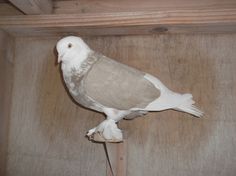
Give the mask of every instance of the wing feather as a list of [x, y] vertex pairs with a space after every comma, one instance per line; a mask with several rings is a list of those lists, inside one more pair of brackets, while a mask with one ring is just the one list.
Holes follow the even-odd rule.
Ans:
[[160, 92], [151, 82], [144, 78], [145, 73], [113, 60], [104, 56], [95, 63], [91, 69], [84, 78], [84, 83], [86, 94], [94, 100], [105, 106], [121, 110], [127, 110], [131, 108], [143, 108], [147, 106], [151, 102], [158, 98], [160, 96]]

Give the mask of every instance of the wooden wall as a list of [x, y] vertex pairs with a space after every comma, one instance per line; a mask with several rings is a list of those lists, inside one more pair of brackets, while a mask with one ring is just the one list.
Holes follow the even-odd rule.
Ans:
[[6, 164], [7, 154], [8, 135], [9, 125], [10, 113], [11, 95], [11, 91], [13, 79], [13, 69], [14, 47], [14, 40], [6, 33], [0, 30], [0, 175], [5, 175]]
[[[236, 172], [236, 121], [235, 117], [236, 113], [236, 79], [235, 75], [236, 59], [236, 34], [222, 35], [179, 35], [126, 36], [120, 37], [101, 37], [85, 38], [91, 47], [122, 62], [157, 76], [171, 89], [182, 93], [191, 92], [195, 100], [205, 113], [203, 118], [197, 119], [187, 114], [174, 111], [168, 111], [156, 113], [151, 113], [147, 116], [130, 121], [122, 121], [120, 125], [128, 134], [128, 176], [158, 175], [167, 176], [173, 175], [178, 176], [188, 175], [197, 176], [234, 176]], [[103, 120], [102, 115], [79, 107], [73, 103], [63, 86], [59, 71], [59, 67], [56, 62], [55, 44], [58, 38], [17, 38], [15, 47], [14, 82], [12, 97], [11, 117], [9, 127], [7, 176], [39, 176], [48, 175], [62, 176], [66, 175], [71, 176], [81, 175], [86, 176], [101, 176], [106, 174], [106, 159], [102, 145], [89, 142], [84, 136], [87, 130], [93, 127]]]

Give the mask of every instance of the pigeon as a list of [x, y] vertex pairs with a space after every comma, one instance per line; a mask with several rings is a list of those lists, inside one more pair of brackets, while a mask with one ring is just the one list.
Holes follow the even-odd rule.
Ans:
[[184, 94], [175, 93], [169, 89], [157, 78], [149, 74], [123, 64], [105, 56], [102, 54], [91, 49], [80, 37], [74, 36], [68, 36], [61, 39], [57, 42], [56, 47], [58, 54], [58, 63], [61, 63], [61, 68], [66, 87], [75, 101], [83, 107], [97, 111], [106, 115], [106, 119], [97, 126], [91, 129], [87, 132], [87, 136], [91, 140], [102, 142], [121, 142], [123, 139], [122, 131], [117, 127], [117, 122], [123, 119], [132, 119], [146, 114], [151, 111], [161, 111], [171, 109], [188, 113], [194, 116], [199, 117], [203, 116], [203, 112], [196, 107], [192, 98], [192, 95], [188, 93]]

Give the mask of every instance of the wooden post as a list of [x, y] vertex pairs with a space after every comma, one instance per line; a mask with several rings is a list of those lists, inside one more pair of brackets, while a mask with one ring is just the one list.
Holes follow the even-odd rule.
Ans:
[[[105, 143], [109, 159], [109, 161], [107, 157], [107, 164], [106, 162], [107, 170], [107, 176], [126, 176], [127, 166], [127, 150], [128, 144], [127, 135], [128, 134], [124, 133], [124, 138], [123, 142], [117, 143]], [[109, 162], [110, 159], [110, 164]], [[111, 168], [110, 166], [111, 164]], [[111, 169], [112, 167], [112, 171]]]

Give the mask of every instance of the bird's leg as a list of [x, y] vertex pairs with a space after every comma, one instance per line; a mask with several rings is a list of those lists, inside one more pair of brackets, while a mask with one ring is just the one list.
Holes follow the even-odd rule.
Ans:
[[90, 132], [86, 133], [90, 140], [101, 142], [119, 142], [123, 141], [123, 137], [122, 132], [118, 127], [116, 123], [118, 121], [122, 119], [128, 112], [126, 111], [122, 111], [110, 108], [104, 108], [104, 112], [107, 116], [107, 119], [105, 120], [96, 127], [88, 131]]
[[96, 131], [96, 127], [95, 127], [91, 129], [87, 132], [87, 134], [85, 135], [90, 136]]
[[117, 126], [116, 122], [114, 120], [110, 119], [107, 119], [102, 122], [96, 127], [88, 131], [87, 135], [90, 140], [100, 142], [121, 142], [123, 139], [122, 133], [120, 129]]

